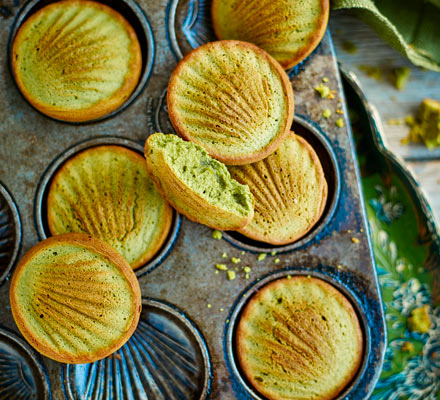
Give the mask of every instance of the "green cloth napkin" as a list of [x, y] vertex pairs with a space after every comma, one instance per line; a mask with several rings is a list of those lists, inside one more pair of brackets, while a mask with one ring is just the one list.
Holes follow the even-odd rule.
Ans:
[[332, 0], [332, 10], [350, 10], [360, 18], [372, 26], [375, 31], [394, 48], [403, 54], [416, 65], [440, 72], [440, 0]]

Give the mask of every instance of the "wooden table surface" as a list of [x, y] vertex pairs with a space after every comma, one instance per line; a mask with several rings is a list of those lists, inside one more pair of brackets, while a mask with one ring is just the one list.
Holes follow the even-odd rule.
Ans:
[[[440, 73], [425, 70], [412, 64], [386, 43], [366, 24], [344, 12], [333, 12], [330, 17], [330, 26], [338, 59], [347, 69], [356, 73], [366, 94], [367, 99], [377, 108], [381, 117], [388, 148], [405, 160], [406, 164], [410, 167], [421, 184], [438, 218], [440, 217], [440, 148], [430, 151], [422, 144], [412, 143], [405, 145], [400, 141], [408, 135], [409, 129], [403, 122], [404, 117], [408, 115], [416, 115], [419, 104], [426, 96], [440, 101]], [[408, 67], [411, 71], [408, 83], [403, 91], [397, 90], [390, 79], [391, 71], [397, 67]], [[359, 66], [381, 67], [382, 79], [370, 78]], [[353, 55], [344, 50], [344, 43], [348, 40], [356, 46], [356, 51]], [[388, 120], [402, 120], [402, 125], [389, 125]]]

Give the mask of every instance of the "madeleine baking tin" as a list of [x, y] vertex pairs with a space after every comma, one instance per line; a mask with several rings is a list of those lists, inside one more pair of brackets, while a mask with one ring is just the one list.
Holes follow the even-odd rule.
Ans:
[[[372, 255], [352, 138], [345, 116], [346, 110], [330, 34], [327, 33], [319, 47], [302, 65], [289, 71], [295, 94], [296, 115], [293, 129], [313, 144], [321, 159], [329, 186], [329, 196], [326, 211], [312, 232], [296, 243], [278, 248], [251, 241], [234, 233], [224, 233], [222, 240], [212, 239], [212, 230], [175, 215], [173, 231], [154, 261], [137, 272], [144, 300], [143, 321], [131, 340], [116, 354], [100, 362], [84, 366], [63, 365], [45, 358], [53, 399], [123, 399], [140, 398], [163, 399], [257, 399], [262, 398], [243, 378], [234, 358], [234, 330], [247, 297], [266, 282], [288, 274], [303, 274], [321, 277], [341, 290], [353, 304], [362, 323], [366, 346], [362, 368], [340, 398], [363, 399], [369, 396], [380, 373], [386, 343], [384, 317]], [[33, 0], [26, 4], [11, 6], [10, 11], [16, 17], [3, 20], [0, 26], [2, 48], [0, 69], [4, 78], [0, 83], [0, 178], [14, 197], [21, 214], [23, 233], [21, 255], [46, 235], [45, 194], [52, 175], [61, 164], [79, 150], [102, 143], [117, 143], [141, 152], [146, 138], [155, 131], [172, 132], [166, 109], [166, 90], [169, 78], [179, 59], [196, 46], [214, 39], [210, 25], [210, 2], [194, 0], [141, 0], [138, 4], [131, 0], [114, 0], [106, 2], [123, 13], [133, 24], [133, 10], [137, 10], [139, 36], [151, 30], [147, 48], [145, 74], [150, 76], [134, 98], [110, 118], [81, 126], [55, 121], [44, 116], [27, 104], [15, 86], [12, 75], [7, 71], [8, 47], [7, 38], [10, 33], [9, 48], [17, 29], [29, 13], [48, 2]], [[0, 287], [0, 324], [17, 331], [9, 308], [8, 283]], [[322, 99], [314, 89], [324, 77], [328, 79], [327, 85], [333, 90], [334, 99]], [[215, 269], [216, 263], [224, 263], [237, 277], [229, 281], [225, 272]], [[332, 111], [332, 117], [324, 119], [321, 114], [326, 107]], [[342, 117], [346, 125], [340, 128], [334, 121]], [[247, 280], [244, 266], [252, 267]], [[164, 365], [172, 365], [173, 373], [166, 371]]]

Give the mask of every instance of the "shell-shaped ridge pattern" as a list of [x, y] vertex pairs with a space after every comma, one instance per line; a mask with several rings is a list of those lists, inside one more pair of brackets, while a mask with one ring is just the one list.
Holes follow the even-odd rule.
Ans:
[[66, 367], [68, 391], [69, 399], [95, 398], [102, 400], [116, 399], [150, 398], [168, 400], [203, 398], [202, 394], [206, 389], [205, 367], [199, 344], [187, 327], [172, 315], [155, 308], [154, 304], [147, 304], [144, 308], [143, 314], [137, 329], [130, 340], [119, 350], [111, 356], [94, 363]]
[[180, 135], [195, 142], [205, 148], [211, 156], [231, 165], [237, 162], [242, 165], [245, 160], [263, 159], [265, 150], [280, 137], [285, 135], [293, 117], [293, 93], [287, 76], [268, 55], [252, 45], [241, 42], [226, 41], [210, 43], [195, 50], [181, 62], [173, 73], [168, 90], [168, 108], [173, 126]]
[[305, 140], [291, 133], [284, 141], [279, 149], [263, 160], [249, 165], [228, 167], [232, 177], [241, 183], [248, 185], [254, 197], [255, 203], [254, 219], [239, 232], [254, 239], [275, 244], [283, 244], [292, 242], [307, 233], [319, 219], [323, 212], [327, 197], [327, 185], [321, 164], [315, 152]]
[[270, 54], [286, 68], [290, 68], [306, 57], [317, 45], [324, 34], [328, 19], [329, 6], [327, 0], [311, 0], [305, 5], [303, 1], [289, 0], [264, 0], [256, 2], [255, 0], [234, 1], [228, 0], [214, 0], [212, 8], [215, 33], [219, 39], [233, 39], [246, 41], [256, 44]]
[[115, 109], [127, 99], [136, 86], [141, 72], [141, 58], [140, 47], [135, 31], [121, 15], [109, 7], [97, 2], [86, 0], [63, 1], [48, 5], [31, 16], [21, 27], [14, 41], [12, 58], [14, 74], [19, 87], [27, 99], [39, 110], [53, 117], [70, 121], [80, 121], [87, 120], [87, 116], [76, 114], [70, 116], [66, 115], [67, 110], [73, 113], [90, 112], [89, 119], [97, 118]]
[[143, 157], [136, 153], [121, 146], [99, 146], [80, 153], [68, 161], [57, 173], [50, 188], [48, 198], [48, 220], [51, 233], [58, 234], [71, 232], [88, 233], [107, 242], [120, 253], [134, 268], [138, 268], [151, 259], [165, 241], [172, 222], [172, 210], [156, 189], [147, 172]]

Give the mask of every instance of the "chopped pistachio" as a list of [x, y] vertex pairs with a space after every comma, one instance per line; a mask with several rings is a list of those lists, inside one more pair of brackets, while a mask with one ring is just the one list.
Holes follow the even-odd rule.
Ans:
[[258, 261], [262, 261], [266, 259], [265, 258], [267, 257], [267, 254], [265, 253], [260, 253], [258, 256]]
[[387, 121], [387, 125], [391, 125], [389, 126], [396, 125], [402, 125], [403, 121], [400, 119], [394, 118], [396, 119], [388, 119]]
[[228, 318], [226, 321], [227, 325], [228, 324], [230, 320]]
[[335, 121], [335, 122], [337, 126], [341, 128], [342, 127], [344, 127], [345, 123], [344, 125], [344, 120], [341, 118], [340, 118]]
[[224, 308], [220, 308], [219, 311], [222, 312], [224, 311]]
[[346, 52], [350, 54], [354, 54], [357, 53], [357, 49], [356, 45], [352, 42], [348, 40], [345, 40], [342, 44], [342, 49]]
[[360, 232], [364, 232], [364, 229], [362, 228], [361, 227]]
[[222, 255], [222, 258], [228, 258], [227, 252], [226, 254], [225, 251]]
[[225, 271], [229, 269], [227, 267], [226, 264], [216, 264], [216, 268], [219, 270]]
[[216, 269], [215, 274], [219, 274], [219, 271], [217, 270]]
[[236, 277], [236, 273], [233, 271], [229, 270], [228, 269], [227, 274], [229, 280], [234, 280]]
[[241, 262], [241, 259], [236, 257], [231, 257], [231, 262], [235, 264], [237, 264]]
[[327, 98], [330, 93], [330, 89], [328, 86], [321, 84], [313, 88], [321, 95], [321, 98]]
[[326, 77], [323, 77], [322, 80], [322, 82], [326, 83], [330, 80]]
[[212, 305], [208, 303], [207, 306], [207, 308], [211, 308], [212, 306]]
[[359, 239], [355, 237], [353, 237], [352, 236], [351, 241], [356, 244], [359, 243]]
[[336, 112], [338, 114], [339, 114], [343, 115], [344, 113], [345, 112], [341, 109], [336, 109], [335, 113]]
[[331, 110], [327, 108], [328, 109], [326, 109], [322, 112], [322, 116], [327, 119], [330, 118], [332, 114]]
[[340, 271], [342, 269], [342, 265], [337, 265], [337, 267]]
[[412, 115], [408, 115], [404, 117], [404, 121], [407, 126], [411, 127], [415, 125], [416, 124], [416, 120], [414, 116]]
[[270, 254], [272, 256], [274, 256], [278, 253], [275, 251], [271, 251]]
[[327, 97], [329, 99], [334, 99], [335, 97], [336, 90], [330, 90], [330, 92]]
[[287, 279], [291, 279], [292, 278], [291, 275], [287, 275]]
[[351, 229], [349, 229], [348, 228], [347, 233], [351, 233]]
[[361, 71], [365, 72], [365, 74], [371, 78], [381, 81], [382, 79], [382, 71], [379, 67], [366, 65], [360, 65], [359, 68]]
[[280, 263], [280, 259], [278, 258], [277, 257], [274, 261], [275, 265], [276, 264]]
[[212, 234], [212, 238], [215, 239], [219, 240], [222, 239], [222, 232], [217, 230], [214, 230]]
[[241, 251], [241, 255], [245, 255], [245, 251]]
[[249, 273], [246, 273], [245, 275], [245, 279], [249, 279]]
[[408, 81], [411, 72], [409, 68], [405, 67], [400, 67], [393, 69], [393, 74], [392, 74], [395, 87], [399, 90], [403, 90], [405, 87]]
[[244, 272], [247, 273], [251, 272], [251, 268], [249, 266], [245, 266], [243, 269]]
[[411, 315], [408, 319], [408, 323], [409, 329], [413, 332], [427, 333], [431, 326], [431, 322], [429, 312], [429, 305], [425, 305], [423, 306], [412, 310]]

